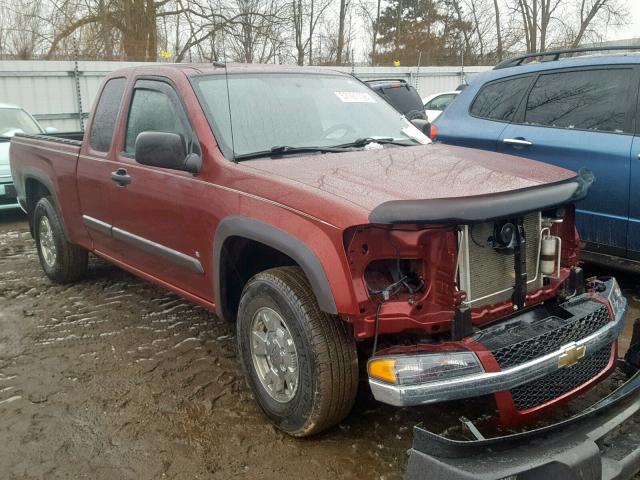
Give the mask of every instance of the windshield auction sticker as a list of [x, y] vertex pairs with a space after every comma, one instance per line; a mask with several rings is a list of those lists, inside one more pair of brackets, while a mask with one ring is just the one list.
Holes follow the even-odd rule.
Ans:
[[348, 103], [376, 103], [376, 100], [370, 95], [366, 92], [334, 92], [337, 97], [343, 102]]

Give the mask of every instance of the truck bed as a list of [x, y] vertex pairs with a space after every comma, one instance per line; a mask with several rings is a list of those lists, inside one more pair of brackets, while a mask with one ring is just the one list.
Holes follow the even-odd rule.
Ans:
[[[18, 202], [25, 211], [32, 212], [39, 196], [48, 195], [53, 197], [57, 205], [64, 205], [60, 210], [69, 240], [86, 245], [86, 233], [81, 222], [81, 212], [77, 189], [76, 174], [78, 160], [82, 144], [82, 132], [65, 132], [52, 134], [18, 134], [12, 138], [9, 155]], [[34, 191], [34, 185], [43, 185], [47, 192]]]

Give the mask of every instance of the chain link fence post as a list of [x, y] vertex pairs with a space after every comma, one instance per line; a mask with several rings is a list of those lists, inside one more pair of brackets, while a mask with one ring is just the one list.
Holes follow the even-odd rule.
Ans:
[[83, 111], [82, 102], [82, 98], [80, 84], [80, 73], [78, 65], [78, 49], [76, 40], [74, 39], [73, 46], [74, 44], [74, 67], [73, 74], [75, 83], [76, 93], [76, 97], [78, 114], [78, 118], [80, 127], [80, 131], [84, 131]]

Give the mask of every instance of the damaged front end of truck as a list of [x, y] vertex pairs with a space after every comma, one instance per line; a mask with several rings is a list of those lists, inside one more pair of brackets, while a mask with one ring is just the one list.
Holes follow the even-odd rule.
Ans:
[[[640, 338], [636, 335], [626, 362], [618, 358], [618, 338], [626, 323], [627, 303], [614, 277], [585, 278], [579, 263], [579, 241], [574, 222], [574, 203], [584, 197], [593, 179], [589, 172], [584, 172], [567, 181], [503, 193], [459, 198], [385, 202], [370, 213], [370, 225], [355, 227], [345, 232], [345, 243], [361, 314], [359, 319], [351, 319], [356, 337], [373, 341], [367, 365], [369, 384], [376, 400], [403, 408], [466, 399], [490, 398], [496, 407], [490, 434], [482, 432], [477, 424], [462, 418], [460, 424], [468, 437], [450, 438], [428, 430], [426, 426], [416, 427], [407, 478], [456, 478], [538, 478], [543, 473], [554, 478], [626, 478], [623, 473], [640, 467], [640, 448], [636, 444], [617, 464], [594, 446], [635, 415], [640, 402], [636, 392], [640, 385], [635, 356]], [[561, 422], [546, 421], [551, 413], [590, 390], [610, 376], [621, 364], [632, 377], [628, 382], [602, 400]], [[539, 437], [547, 438], [542, 447], [521, 447]], [[546, 444], [553, 444], [559, 455], [552, 455]], [[542, 422], [544, 427], [531, 430], [533, 422]]]

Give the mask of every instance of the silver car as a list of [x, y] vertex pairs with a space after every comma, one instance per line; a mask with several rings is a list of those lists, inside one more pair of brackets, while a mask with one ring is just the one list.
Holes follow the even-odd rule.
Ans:
[[9, 151], [10, 139], [17, 133], [35, 134], [52, 133], [57, 130], [53, 128], [43, 129], [38, 123], [33, 116], [19, 106], [0, 103], [0, 210], [14, 209], [19, 207], [16, 198], [16, 193], [14, 188], [9, 165]]

